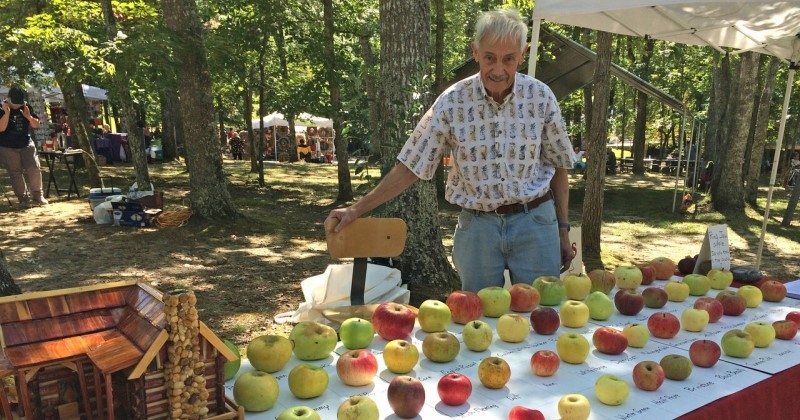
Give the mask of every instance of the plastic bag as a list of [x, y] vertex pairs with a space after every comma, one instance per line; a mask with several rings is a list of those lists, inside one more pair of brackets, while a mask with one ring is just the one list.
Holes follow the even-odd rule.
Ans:
[[97, 224], [113, 224], [114, 221], [112, 212], [113, 208], [112, 202], [116, 202], [123, 201], [126, 197], [123, 195], [113, 195], [105, 198], [105, 201], [96, 205], [93, 210], [93, 215], [94, 219]]
[[132, 200], [136, 200], [146, 196], [150, 196], [154, 195], [154, 187], [152, 183], [150, 183], [150, 191], [139, 191], [137, 182], [134, 182], [130, 187], [127, 194], [127, 197]]

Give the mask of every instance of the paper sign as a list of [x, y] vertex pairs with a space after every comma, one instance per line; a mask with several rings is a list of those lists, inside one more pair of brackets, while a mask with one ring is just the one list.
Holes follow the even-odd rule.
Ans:
[[727, 228], [725, 224], [708, 226], [694, 270], [694, 273], [698, 273], [700, 268], [701, 262], [711, 260], [711, 268], [719, 268], [730, 269], [730, 253]]

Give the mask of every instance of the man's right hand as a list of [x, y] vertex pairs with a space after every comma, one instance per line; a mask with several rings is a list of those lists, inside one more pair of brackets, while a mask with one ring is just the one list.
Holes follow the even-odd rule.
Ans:
[[337, 233], [341, 231], [346, 226], [351, 223], [359, 217], [359, 214], [351, 207], [335, 209], [330, 212], [324, 223], [327, 231], [327, 226], [333, 225], [333, 231]]

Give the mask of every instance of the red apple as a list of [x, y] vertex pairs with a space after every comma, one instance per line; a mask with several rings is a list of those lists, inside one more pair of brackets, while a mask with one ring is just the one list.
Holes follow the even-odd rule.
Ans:
[[792, 340], [796, 335], [798, 331], [797, 324], [790, 320], [779, 320], [772, 323], [773, 327], [775, 330], [776, 338], [784, 340]]
[[650, 265], [654, 267], [655, 273], [655, 280], [669, 280], [673, 275], [675, 271], [676, 266], [675, 262], [670, 259], [666, 257], [658, 257], [650, 261]]
[[689, 357], [693, 364], [699, 367], [708, 368], [714, 366], [721, 356], [721, 348], [715, 341], [705, 340], [696, 340], [690, 345], [689, 352]]
[[716, 299], [722, 303], [724, 315], [733, 316], [741, 315], [747, 307], [747, 302], [744, 297], [731, 290], [722, 290], [717, 294]]
[[663, 369], [660, 364], [654, 361], [642, 361], [635, 365], [632, 372], [632, 376], [635, 386], [640, 389], [647, 391], [655, 391], [663, 384], [665, 376]]
[[660, 338], [666, 338], [666, 339], [675, 337], [680, 329], [680, 320], [674, 315], [668, 312], [656, 312], [648, 318], [647, 326], [652, 336]]
[[648, 285], [652, 284], [655, 279], [655, 269], [651, 265], [648, 264], [644, 265], [640, 265], [638, 266], [642, 274], [642, 285]]
[[793, 311], [788, 313], [785, 317], [786, 320], [790, 320], [794, 322], [798, 327], [799, 330], [800, 328], [800, 311]]
[[600, 327], [595, 330], [592, 337], [592, 342], [595, 348], [602, 353], [613, 355], [622, 354], [628, 346], [628, 341], [626, 336], [621, 331], [611, 327]]
[[542, 377], [546, 377], [551, 376], [556, 373], [560, 365], [560, 359], [556, 352], [548, 350], [538, 350], [531, 356], [530, 363], [531, 370], [533, 374]]
[[398, 417], [409, 419], [418, 416], [425, 402], [425, 391], [421, 382], [416, 378], [404, 375], [395, 377], [388, 386], [387, 399], [391, 408]]
[[379, 305], [375, 310], [372, 316], [371, 321], [375, 331], [379, 336], [388, 341], [399, 339], [403, 339], [409, 336], [414, 327], [416, 317], [413, 311], [403, 304], [392, 302], [387, 302]]
[[471, 394], [472, 390], [472, 385], [470, 379], [463, 374], [451, 372], [445, 375], [438, 381], [437, 388], [438, 394], [442, 402], [447, 405], [453, 406], [457, 406], [465, 403]]
[[617, 309], [621, 314], [630, 316], [638, 314], [644, 308], [644, 299], [641, 293], [640, 293], [634, 289], [620, 289], [615, 295], [614, 302]]
[[520, 406], [515, 406], [508, 412], [508, 420], [545, 420], [544, 415], [539, 410], [531, 409], [526, 407]]
[[588, 273], [592, 284], [590, 291], [590, 293], [596, 291], [601, 291], [607, 294], [615, 287], [616, 281], [614, 274], [606, 270], [602, 269], [594, 269]]
[[560, 318], [558, 313], [553, 307], [538, 307], [532, 311], [530, 317], [531, 324], [534, 331], [539, 334], [546, 335], [550, 335], [556, 332], [560, 326]]
[[512, 285], [509, 291], [511, 296], [510, 310], [517, 312], [531, 312], [539, 305], [540, 297], [538, 289], [529, 284], [523, 283], [518, 283], [513, 285]]
[[664, 307], [668, 301], [668, 294], [662, 288], [658, 287], [647, 287], [642, 291], [642, 295], [644, 299], [644, 303], [646, 307], [656, 309]]
[[787, 290], [784, 284], [778, 281], [774, 280], [767, 280], [761, 284], [760, 288], [763, 296], [763, 300], [771, 302], [779, 302], [783, 300], [787, 294]]
[[457, 290], [450, 293], [447, 298], [445, 303], [450, 308], [452, 316], [452, 321], [458, 324], [465, 325], [470, 321], [480, 319], [483, 313], [483, 309], [481, 301], [475, 292]]
[[709, 323], [714, 323], [719, 321], [724, 313], [724, 309], [722, 303], [716, 299], [708, 296], [697, 298], [693, 306], [696, 309], [702, 309], [707, 311], [709, 315]]
[[337, 374], [343, 384], [350, 386], [364, 386], [372, 383], [373, 379], [377, 373], [378, 367], [377, 360], [371, 351], [363, 349], [355, 349], [348, 351], [340, 356], [336, 364], [336, 368]]
[[677, 267], [679, 272], [684, 276], [693, 273], [696, 263], [696, 259], [691, 256], [687, 256], [678, 261]]

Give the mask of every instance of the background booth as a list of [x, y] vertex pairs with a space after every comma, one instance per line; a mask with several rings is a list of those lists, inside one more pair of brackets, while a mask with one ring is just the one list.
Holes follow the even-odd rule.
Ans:
[[[290, 136], [289, 125], [283, 114], [276, 112], [262, 118], [251, 121], [251, 128], [258, 133], [263, 127], [268, 159], [272, 159], [282, 162], [286, 162], [295, 160], [298, 141]], [[326, 118], [314, 116], [307, 113], [302, 113], [295, 120], [295, 133], [304, 135], [308, 142], [319, 141], [319, 153], [327, 158], [328, 162], [332, 162], [335, 149], [333, 145], [334, 132], [332, 120]], [[268, 153], [272, 149], [272, 154]]]

